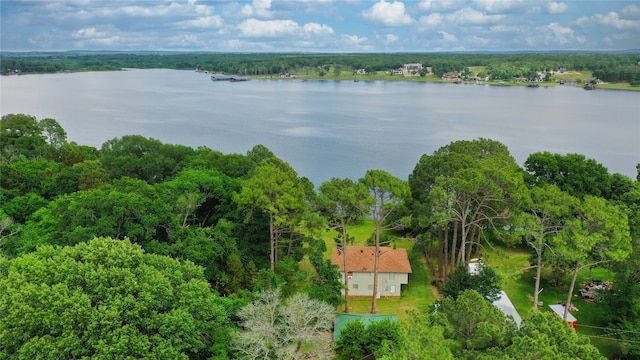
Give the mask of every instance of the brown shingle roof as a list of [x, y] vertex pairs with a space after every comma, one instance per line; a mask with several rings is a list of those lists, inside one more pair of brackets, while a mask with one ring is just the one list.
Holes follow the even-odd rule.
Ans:
[[[411, 273], [412, 272], [406, 249], [402, 248], [394, 249], [390, 247], [380, 247], [379, 272]], [[347, 248], [347, 271], [364, 272], [373, 272], [375, 247], [371, 246], [353, 246]], [[339, 266], [339, 271], [344, 271], [342, 254], [339, 254], [337, 248], [334, 248], [332, 252], [332, 262]]]

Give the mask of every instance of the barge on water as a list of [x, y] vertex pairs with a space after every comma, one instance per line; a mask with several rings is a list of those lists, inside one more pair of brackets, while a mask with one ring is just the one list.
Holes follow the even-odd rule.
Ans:
[[230, 82], [247, 81], [251, 79], [249, 77], [232, 75], [220, 74], [212, 74], [211, 76], [211, 80], [214, 81], [228, 81]]

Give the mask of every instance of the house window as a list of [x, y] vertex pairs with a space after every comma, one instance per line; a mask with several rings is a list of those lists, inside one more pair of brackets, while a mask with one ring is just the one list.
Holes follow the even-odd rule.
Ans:
[[373, 290], [373, 284], [369, 284], [368, 286], [368, 290]]
[[358, 284], [352, 284], [352, 288], [354, 289], [358, 289]]

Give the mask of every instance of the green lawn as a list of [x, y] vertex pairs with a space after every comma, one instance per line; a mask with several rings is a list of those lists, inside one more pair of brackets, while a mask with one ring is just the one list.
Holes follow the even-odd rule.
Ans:
[[[485, 262], [494, 269], [502, 278], [502, 286], [521, 316], [532, 310], [532, 299], [534, 286], [535, 268], [524, 271], [518, 271], [529, 265], [529, 253], [526, 248], [504, 248], [497, 252], [493, 251], [489, 252], [485, 258]], [[609, 270], [601, 268], [586, 268], [579, 273], [572, 302], [578, 310], [571, 313], [578, 319], [578, 333], [590, 336], [604, 336], [602, 330], [593, 327], [607, 327], [608, 323], [603, 308], [596, 303], [583, 300], [578, 296], [581, 285], [590, 282], [595, 279], [613, 281], [614, 273]], [[542, 275], [540, 299], [543, 303], [542, 311], [551, 311], [547, 306], [566, 301], [567, 294], [571, 279], [569, 274], [564, 274], [562, 286], [556, 286], [550, 281], [551, 273], [546, 268]], [[605, 357], [619, 353], [619, 342], [592, 337], [591, 341]]]
[[[396, 314], [401, 321], [407, 319], [407, 310], [424, 308], [432, 304], [436, 301], [438, 295], [436, 289], [431, 286], [431, 275], [428, 270], [425, 259], [418, 253], [413, 253], [413, 241], [402, 239], [397, 241], [395, 245], [400, 248], [406, 248], [408, 252], [413, 273], [410, 276], [410, 283], [402, 287], [402, 296], [393, 298], [382, 298], [378, 299], [377, 306], [379, 314]], [[360, 220], [355, 224], [348, 226], [348, 233], [355, 238], [354, 245], [365, 245], [367, 240], [373, 232], [374, 228], [374, 223], [370, 220]], [[366, 314], [370, 312], [371, 308], [371, 297], [350, 297], [349, 301], [350, 307], [350, 312], [356, 314]], [[334, 233], [329, 233], [325, 235], [328, 250], [326, 255], [329, 259], [332, 250], [335, 245], [333, 239]], [[340, 306], [337, 311], [344, 312], [344, 307]]]
[[597, 85], [597, 88], [600, 89], [621, 90], [640, 91], [640, 86], [632, 86], [628, 83], [610, 83], [606, 84], [601, 84]]
[[[522, 317], [532, 310], [532, 298], [534, 286], [535, 269], [522, 270], [529, 266], [530, 253], [526, 247], [509, 248], [505, 247], [499, 247], [484, 252], [481, 256], [486, 264], [494, 269], [502, 278], [502, 287]], [[424, 257], [412, 251], [413, 242], [408, 240], [399, 240], [395, 246], [408, 249], [412, 270], [410, 277], [410, 283], [402, 288], [402, 296], [398, 298], [380, 298], [377, 305], [379, 314], [396, 314], [399, 320], [404, 322], [408, 317], [407, 311], [427, 308], [441, 297], [436, 288], [431, 285], [432, 277]], [[592, 327], [607, 327], [608, 323], [603, 308], [598, 303], [586, 301], [575, 295], [572, 301], [579, 311], [571, 313], [578, 319], [578, 333], [590, 336], [603, 336], [602, 331]], [[563, 276], [563, 285], [558, 287], [552, 284], [550, 271], [546, 268], [542, 275], [540, 300], [545, 304], [540, 311], [551, 311], [548, 306], [565, 300], [570, 282], [569, 273]], [[583, 269], [579, 274], [574, 294], [578, 294], [581, 285], [595, 279], [612, 281], [615, 275], [612, 271], [601, 268]], [[369, 220], [362, 220], [348, 228], [349, 234], [355, 237], [355, 245], [364, 245], [373, 232], [373, 222]], [[371, 304], [371, 297], [349, 297], [350, 312], [356, 314], [366, 314], [370, 312]], [[592, 337], [592, 342], [605, 357], [619, 353], [619, 343], [610, 340]], [[330, 258], [331, 250], [335, 245], [330, 234], [325, 234], [328, 250], [326, 256]], [[343, 312], [344, 307], [338, 307], [338, 312]]]

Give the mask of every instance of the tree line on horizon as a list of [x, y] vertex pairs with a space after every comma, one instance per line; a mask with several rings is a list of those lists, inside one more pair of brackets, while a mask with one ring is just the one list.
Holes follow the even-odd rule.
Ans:
[[640, 54], [631, 52], [592, 52], [586, 53], [564, 52], [530, 53], [347, 53], [334, 54], [314, 53], [309, 54], [295, 53], [216, 53], [196, 52], [192, 53], [160, 52], [92, 52], [8, 53], [0, 53], [0, 74], [5, 75], [15, 73], [48, 73], [68, 71], [112, 71], [127, 68], [163, 68], [188, 70], [199, 69], [237, 75], [275, 75], [289, 73], [297, 73], [305, 69], [314, 69], [324, 73], [331, 68], [348, 70], [365, 69], [369, 72], [384, 71], [401, 68], [406, 63], [421, 63], [426, 67], [431, 67], [434, 74], [439, 77], [448, 72], [464, 72], [468, 67], [483, 66], [493, 69], [495, 78], [503, 80], [524, 76], [540, 71], [557, 71], [560, 67], [572, 71], [590, 70], [596, 78], [609, 82], [629, 82], [635, 84], [640, 82]]
[[[629, 345], [623, 349], [629, 358], [640, 355], [636, 330], [640, 324], [640, 165], [637, 179], [610, 173], [604, 166], [579, 154], [534, 153], [520, 168], [504, 145], [489, 138], [454, 142], [422, 156], [405, 182], [382, 170], [370, 169], [358, 180], [333, 178], [317, 187], [261, 144], [242, 155], [171, 144], [133, 134], [106, 141], [99, 149], [66, 141], [66, 132], [55, 119], [39, 119], [25, 114], [8, 114], [0, 119], [0, 315], [0, 357], [34, 358], [39, 354], [59, 357], [299, 358], [305, 356], [346, 358], [359, 352], [389, 359], [415, 358], [422, 350], [441, 355], [436, 358], [526, 358], [539, 353], [567, 355], [567, 351], [582, 351], [584, 358], [600, 358], [585, 338], [558, 328], [544, 315], [531, 315], [531, 325], [518, 330], [487, 308], [477, 312], [478, 299], [492, 296], [455, 287], [459, 272], [482, 246], [527, 246], [539, 282], [542, 268], [560, 271], [574, 281], [578, 273], [589, 266], [608, 266], [616, 272], [616, 290], [605, 298], [611, 326], [623, 330]], [[433, 276], [447, 296], [442, 302], [442, 315], [433, 317], [417, 309], [411, 325], [348, 329], [346, 339], [334, 346], [326, 341], [327, 321], [334, 309], [344, 302], [341, 274], [324, 255], [327, 246], [322, 236], [331, 228], [338, 246], [347, 251], [350, 238], [348, 225], [361, 218], [371, 219], [376, 227], [369, 244], [377, 247], [401, 237], [413, 239], [415, 248], [437, 264]], [[575, 345], [571, 350], [547, 339], [555, 335]], [[519, 356], [516, 350], [524, 343], [537, 343]], [[462, 332], [470, 323], [483, 324], [478, 331]], [[376, 313], [376, 296], [372, 296], [372, 313]]]

